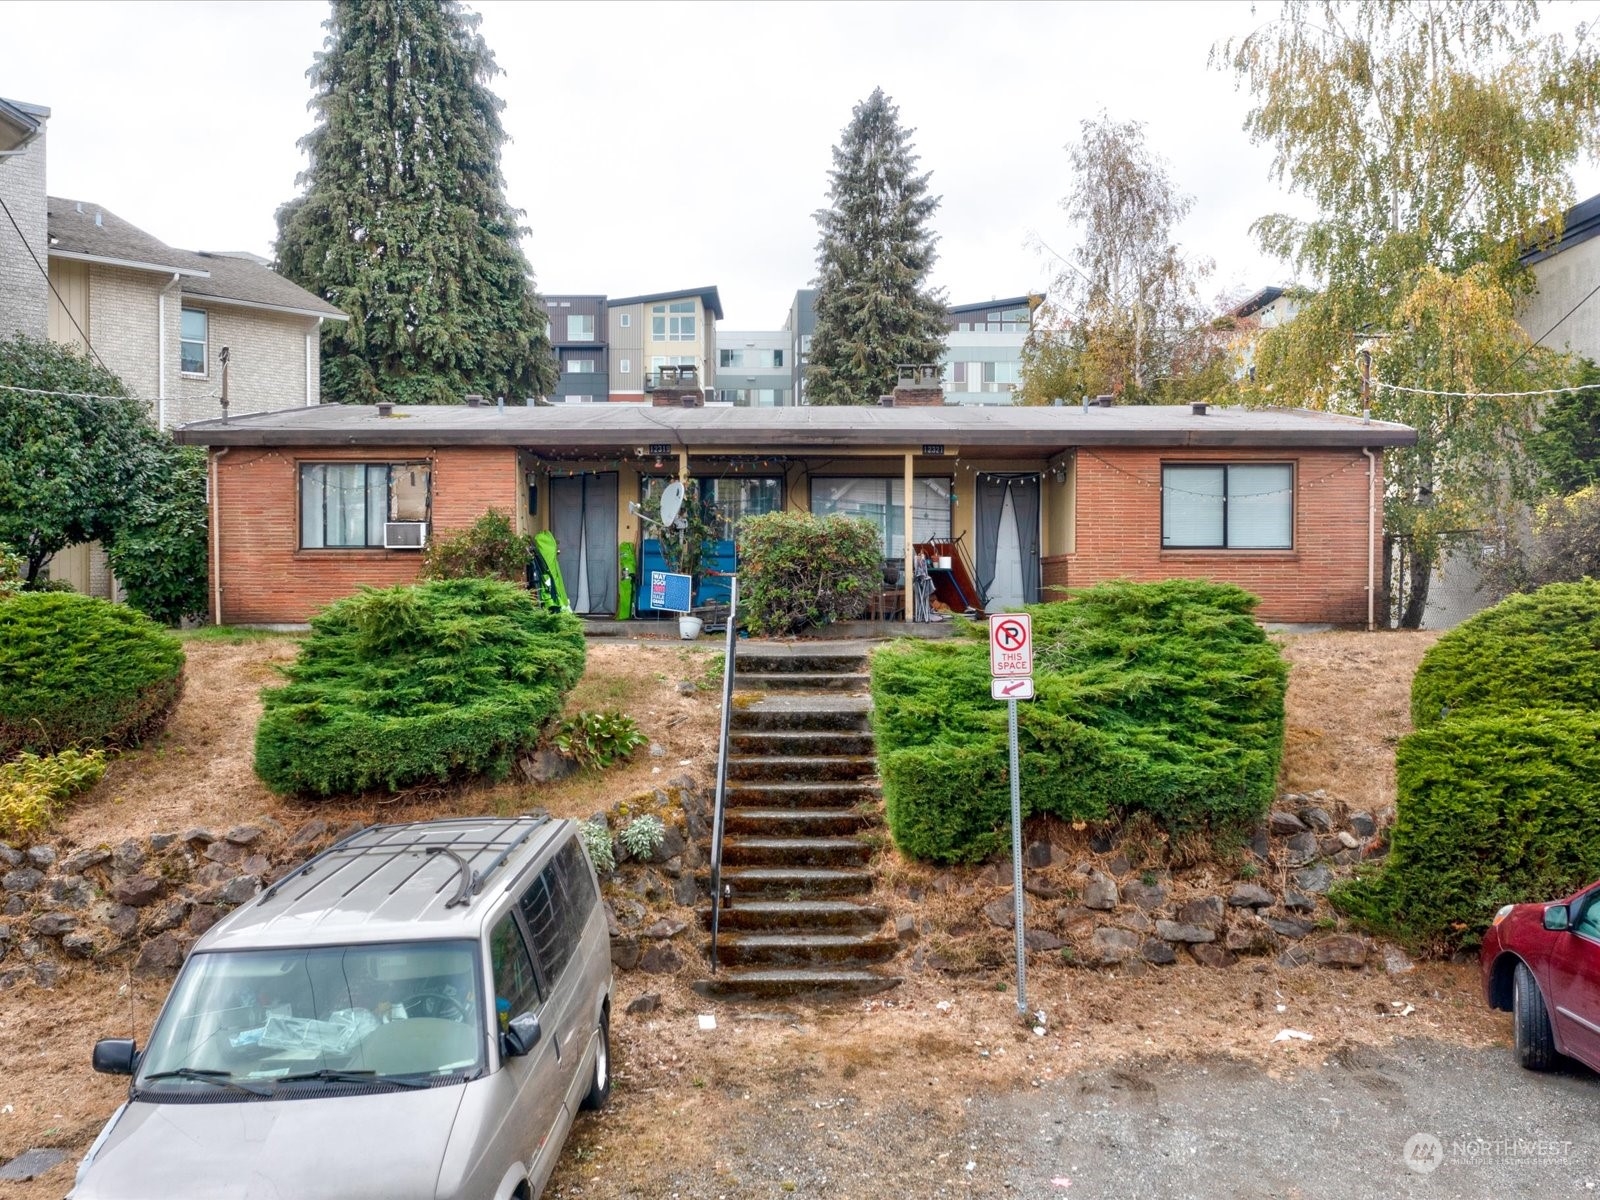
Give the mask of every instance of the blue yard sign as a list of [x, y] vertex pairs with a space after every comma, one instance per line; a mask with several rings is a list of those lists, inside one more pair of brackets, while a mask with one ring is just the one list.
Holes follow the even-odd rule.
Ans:
[[656, 571], [651, 571], [650, 576], [650, 608], [685, 613], [691, 611], [692, 577], [688, 575]]

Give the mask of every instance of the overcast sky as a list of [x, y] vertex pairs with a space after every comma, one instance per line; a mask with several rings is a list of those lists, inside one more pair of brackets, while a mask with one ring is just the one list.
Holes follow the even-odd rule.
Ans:
[[[633, 294], [716, 284], [730, 330], [776, 328], [815, 269], [815, 211], [824, 203], [831, 149], [855, 104], [880, 85], [897, 103], [942, 205], [933, 222], [941, 238], [935, 281], [955, 304], [1021, 294], [1049, 283], [1056, 265], [1029, 245], [1037, 237], [1065, 254], [1077, 239], [1057, 205], [1069, 185], [1065, 146], [1098, 111], [1146, 123], [1148, 141], [1196, 204], [1179, 237], [1191, 254], [1216, 261], [1210, 292], [1248, 290], [1288, 279], [1288, 269], [1258, 253], [1247, 231], [1253, 218], [1274, 210], [1304, 211], [1269, 180], [1270, 155], [1240, 131], [1250, 98], [1206, 61], [1213, 42], [1249, 32], [1278, 11], [1276, 3], [994, 3], [806, 4], [544, 3], [484, 1], [473, 5], [503, 73], [494, 81], [510, 140], [503, 161], [510, 203], [527, 211], [525, 248], [542, 291]], [[0, 95], [50, 106], [49, 189], [55, 196], [94, 201], [176, 247], [271, 252], [275, 207], [293, 195], [304, 160], [295, 143], [309, 128], [307, 69], [322, 40], [326, 3], [6, 3], [0, 5], [6, 41], [31, 53], [0, 53]], [[1600, 177], [1586, 169], [1578, 195], [1589, 195]]]

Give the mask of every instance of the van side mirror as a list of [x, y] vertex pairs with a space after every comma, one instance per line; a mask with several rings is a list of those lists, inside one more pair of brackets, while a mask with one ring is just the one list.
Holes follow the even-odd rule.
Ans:
[[1568, 906], [1564, 904], [1553, 904], [1546, 907], [1543, 914], [1543, 929], [1550, 931], [1564, 931], [1568, 929], [1570, 924], [1570, 911]]
[[138, 1060], [136, 1045], [133, 1039], [113, 1038], [97, 1040], [92, 1053], [92, 1067], [97, 1072], [116, 1075], [132, 1075]]
[[528, 1055], [537, 1045], [542, 1037], [542, 1030], [538, 1017], [531, 1013], [523, 1013], [511, 1019], [501, 1039], [502, 1045], [502, 1052], [505, 1057], [519, 1057]]

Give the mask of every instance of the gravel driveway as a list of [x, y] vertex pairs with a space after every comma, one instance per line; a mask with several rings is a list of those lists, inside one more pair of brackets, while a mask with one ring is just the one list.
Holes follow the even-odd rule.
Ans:
[[1364, 1048], [1342, 1051], [1326, 1064], [1275, 1079], [1256, 1067], [1222, 1061], [1099, 1070], [1022, 1095], [974, 1101], [973, 1142], [1005, 1145], [1012, 1160], [994, 1193], [1039, 1197], [1150, 1198], [1350, 1198], [1365, 1197], [1491, 1198], [1572, 1196], [1600, 1188], [1600, 1152], [1596, 1138], [1600, 1080], [1582, 1068], [1541, 1076], [1515, 1068], [1508, 1051], [1414, 1041], [1383, 1051]]
[[1361, 1200], [1400, 1197], [1485, 1200], [1582, 1196], [1600, 1190], [1600, 1152], [1594, 1134], [1600, 1109], [1600, 1078], [1578, 1067], [1542, 1076], [1517, 1069], [1505, 1047], [1482, 1049], [1417, 1038], [1381, 1050], [1363, 1046], [1341, 1048], [1325, 1065], [1310, 1047], [1286, 1049], [1274, 1072], [1230, 1058], [1140, 1060], [1067, 1075], [1016, 1090], [939, 1097], [937, 1082], [873, 1102], [859, 1099], [822, 1074], [803, 1069], [724, 1079], [716, 1090], [726, 1118], [701, 1146], [707, 1155], [695, 1161], [580, 1122], [578, 1143], [605, 1142], [599, 1158], [570, 1146], [549, 1194], [555, 1197], [650, 1197], [654, 1200], [741, 1200], [748, 1197], [820, 1196], [877, 1200], [1016, 1198], [1103, 1200]]

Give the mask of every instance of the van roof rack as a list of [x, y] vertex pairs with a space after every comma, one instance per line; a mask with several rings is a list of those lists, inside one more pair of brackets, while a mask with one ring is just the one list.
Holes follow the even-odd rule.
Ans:
[[[350, 834], [267, 887], [258, 900], [265, 905], [295, 880], [309, 884], [293, 898], [299, 899], [338, 880], [349, 884], [340, 894], [346, 897], [402, 855], [418, 854], [418, 865], [396, 878], [386, 892], [392, 896], [436, 858], [443, 855], [455, 863], [457, 888], [444, 907], [470, 906], [489, 878], [551, 818], [531, 815], [518, 818], [449, 818], [432, 821], [370, 826]], [[481, 868], [473, 865], [486, 854], [493, 856]]]

